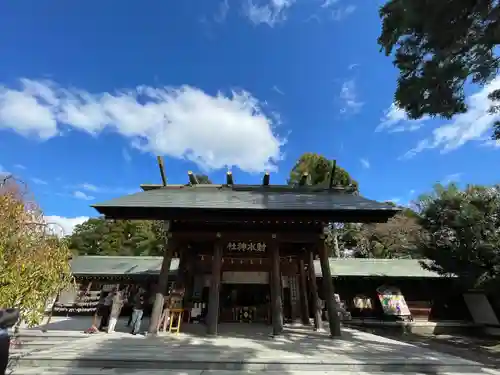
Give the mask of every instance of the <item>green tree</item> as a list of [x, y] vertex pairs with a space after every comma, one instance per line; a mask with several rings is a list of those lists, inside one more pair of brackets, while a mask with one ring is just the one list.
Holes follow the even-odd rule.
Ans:
[[[315, 186], [323, 186], [327, 187], [329, 183], [330, 177], [333, 167], [333, 161], [329, 160], [321, 155], [313, 153], [304, 153], [297, 161], [292, 169], [287, 184], [294, 185], [298, 184], [303, 174], [308, 172], [309, 176], [309, 184]], [[357, 181], [353, 180], [347, 171], [337, 165], [335, 169], [334, 184], [344, 186], [352, 186], [357, 192], [358, 188], [358, 184]]]
[[[394, 54], [394, 65], [400, 70], [395, 98], [396, 105], [405, 110], [410, 119], [418, 119], [426, 115], [443, 117], [448, 119], [457, 114], [466, 112], [464, 85], [469, 80], [475, 84], [484, 85], [490, 82], [498, 72], [500, 61], [496, 53], [496, 47], [499, 41], [500, 6], [498, 2], [493, 0], [475, 1], [454, 0], [442, 1], [416, 0], [389, 0], [379, 11], [383, 27], [377, 42], [388, 56]], [[489, 95], [492, 100], [492, 111], [497, 111], [500, 97], [500, 91], [496, 90]], [[500, 128], [497, 122], [493, 137], [500, 140]]]
[[195, 178], [196, 177], [199, 184], [212, 184], [212, 182], [208, 176], [203, 174], [195, 174]]
[[[291, 171], [288, 181], [288, 185], [298, 185], [301, 178], [304, 173], [308, 173], [309, 184], [315, 186], [328, 186], [333, 168], [333, 161], [329, 160], [321, 155], [313, 153], [304, 153], [295, 164]], [[342, 248], [339, 244], [339, 229], [343, 226], [333, 223], [329, 223], [327, 230], [327, 237], [326, 242], [329, 246], [334, 257], [339, 257]], [[347, 171], [337, 165], [335, 169], [335, 173], [333, 181], [336, 186], [352, 187], [357, 193], [358, 189], [358, 185], [357, 181], [353, 180]]]
[[420, 223], [426, 232], [418, 245], [420, 252], [431, 262], [422, 266], [444, 275], [456, 275], [464, 287], [469, 288], [487, 285], [492, 282], [498, 281], [500, 270], [500, 186], [489, 187], [472, 185], [461, 191], [456, 185], [452, 184], [448, 186], [437, 185], [432, 193], [421, 197], [419, 204], [420, 210]]
[[146, 256], [163, 255], [163, 223], [160, 221], [138, 220], [107, 220], [103, 218], [92, 218], [87, 221], [75, 227], [72, 235], [67, 238], [67, 242], [74, 253], [81, 255], [109, 255]]
[[20, 308], [21, 314], [21, 320], [32, 326], [40, 323], [43, 317], [47, 301], [55, 296], [61, 290], [73, 284], [69, 262], [71, 253], [66, 245], [50, 230], [51, 224], [46, 222], [42, 212], [33, 200], [28, 199], [25, 189], [11, 177], [0, 178], [0, 306]]

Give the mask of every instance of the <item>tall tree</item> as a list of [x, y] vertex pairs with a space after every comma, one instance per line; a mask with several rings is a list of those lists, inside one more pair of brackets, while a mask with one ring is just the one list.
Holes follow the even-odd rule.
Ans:
[[208, 176], [203, 174], [195, 174], [195, 178], [196, 177], [199, 184], [212, 184], [212, 182]]
[[[410, 119], [418, 119], [426, 115], [448, 118], [467, 111], [465, 100], [464, 85], [469, 80], [478, 85], [484, 85], [490, 82], [498, 72], [500, 61], [496, 53], [499, 41], [500, 21], [500, 2], [493, 0], [472, 1], [458, 0], [437, 1], [425, 0], [389, 0], [380, 10], [382, 30], [378, 43], [388, 56], [394, 53], [394, 64], [400, 71], [395, 98], [396, 105], [406, 111]], [[492, 101], [492, 111], [499, 111], [500, 89], [490, 93]], [[500, 140], [500, 127], [497, 122], [493, 137]]]
[[465, 190], [461, 190], [454, 184], [447, 186], [437, 185], [431, 194], [421, 197], [419, 205], [420, 209], [420, 222], [426, 234], [418, 245], [421, 252], [431, 263], [424, 267], [445, 275], [456, 275], [461, 283], [468, 288], [480, 286], [499, 279], [500, 271], [500, 187], [468, 186]]
[[[329, 160], [325, 157], [321, 155], [313, 153], [303, 153], [297, 161], [291, 171], [288, 181], [290, 185], [298, 184], [303, 174], [307, 172], [309, 175], [309, 183], [315, 186], [328, 185], [333, 166], [333, 161]], [[358, 189], [358, 185], [357, 181], [353, 180], [346, 170], [337, 165], [335, 170], [334, 185], [351, 186], [357, 191]]]
[[[333, 169], [333, 161], [329, 160], [325, 157], [321, 155], [313, 153], [304, 153], [295, 164], [290, 173], [288, 184], [293, 185], [297, 185], [304, 173], [309, 173], [309, 184], [316, 186], [328, 186], [331, 173]], [[348, 172], [339, 166], [336, 166], [335, 173], [333, 181], [335, 185], [346, 186], [344, 187], [352, 186], [357, 193], [358, 187], [358, 182], [352, 179]], [[339, 257], [341, 249], [339, 245], [338, 232], [338, 225], [331, 222], [328, 226], [328, 233], [326, 241], [335, 257]]]
[[43, 317], [47, 301], [54, 296], [61, 290], [73, 284], [69, 262], [71, 253], [66, 245], [50, 230], [51, 224], [46, 222], [42, 212], [34, 201], [27, 198], [26, 190], [11, 177], [0, 178], [0, 306], [20, 308], [21, 314], [21, 319], [29, 325], [38, 325]]

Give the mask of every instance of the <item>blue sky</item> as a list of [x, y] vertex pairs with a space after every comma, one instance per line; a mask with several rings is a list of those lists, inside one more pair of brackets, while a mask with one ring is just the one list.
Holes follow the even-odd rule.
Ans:
[[373, 199], [407, 202], [439, 181], [489, 184], [498, 182], [498, 145], [488, 142], [488, 129], [495, 118], [486, 114], [488, 91], [500, 84], [496, 79], [484, 89], [470, 89], [471, 111], [450, 121], [436, 120], [406, 121], [403, 113], [391, 105], [397, 76], [390, 59], [380, 53], [376, 41], [381, 26], [377, 11], [382, 3], [357, 0], [277, 0], [89, 1], [75, 3], [60, 0], [32, 1], [1, 2], [0, 8], [0, 171], [18, 174], [29, 185], [47, 215], [63, 224], [66, 229], [97, 213], [88, 205], [136, 190], [139, 184], [160, 181], [154, 154], [164, 155], [169, 183], [186, 183], [188, 170], [205, 171], [214, 182], [223, 182], [226, 169], [231, 168], [238, 183], [259, 183], [264, 170], [272, 171], [272, 183], [284, 183], [292, 165], [302, 152], [316, 152], [338, 161], [359, 182], [362, 194]]

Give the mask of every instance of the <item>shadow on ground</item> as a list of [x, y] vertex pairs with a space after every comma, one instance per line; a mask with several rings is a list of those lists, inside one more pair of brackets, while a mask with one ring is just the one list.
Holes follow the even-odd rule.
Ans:
[[497, 337], [493, 337], [485, 335], [475, 335], [471, 332], [469, 335], [451, 334], [446, 333], [442, 334], [427, 334], [407, 332], [402, 332], [399, 330], [392, 330], [385, 328], [364, 327], [360, 326], [356, 329], [408, 343], [430, 350], [460, 357], [469, 360], [479, 362], [487, 366], [494, 368], [500, 368], [500, 339]]
[[[160, 369], [169, 374], [187, 375], [217, 373], [222, 370], [243, 370], [248, 374], [272, 371], [282, 374], [297, 374], [308, 370], [350, 372], [384, 372], [388, 373], [405, 372], [436, 374], [446, 372], [474, 374], [485, 373], [483, 366], [445, 354], [437, 353], [422, 346], [417, 346], [347, 328], [343, 330], [342, 338], [332, 339], [325, 333], [318, 333], [307, 327], [285, 329], [283, 335], [277, 338], [269, 337], [270, 327], [256, 324], [220, 324], [218, 338], [206, 337], [204, 325], [184, 325], [182, 334], [176, 335], [163, 334], [154, 337], [134, 336], [125, 333], [126, 320], [121, 320], [117, 326], [117, 332], [113, 334], [96, 334], [84, 340], [22, 358], [23, 365], [38, 366], [51, 363], [49, 367], [116, 369], [122, 374], [140, 374], [139, 369]], [[147, 327], [146, 321], [142, 327]]]

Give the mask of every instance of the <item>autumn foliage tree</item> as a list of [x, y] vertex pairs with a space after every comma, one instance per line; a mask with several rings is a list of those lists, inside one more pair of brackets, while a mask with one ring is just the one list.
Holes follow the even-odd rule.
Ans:
[[69, 260], [71, 254], [67, 246], [55, 235], [50, 230], [51, 224], [44, 221], [43, 213], [35, 203], [27, 198], [26, 189], [12, 177], [0, 177], [0, 307], [12, 307], [19, 308], [21, 312], [21, 319], [30, 326], [39, 324], [43, 317], [47, 301], [55, 296], [59, 291], [72, 285], [72, 279]]

